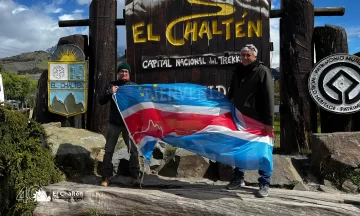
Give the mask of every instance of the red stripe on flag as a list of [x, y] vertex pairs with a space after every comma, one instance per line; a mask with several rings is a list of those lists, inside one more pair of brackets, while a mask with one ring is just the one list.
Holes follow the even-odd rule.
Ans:
[[[226, 127], [235, 132], [237, 129], [233, 121], [231, 112], [217, 116], [211, 115], [198, 114], [180, 113], [168, 112], [152, 108], [141, 110], [129, 116], [125, 120], [126, 124], [136, 143], [139, 143], [144, 136], [149, 136], [160, 139], [170, 133], [176, 132], [177, 135], [184, 136], [193, 134], [201, 130], [210, 125], [214, 125]], [[267, 135], [264, 130], [264, 125], [262, 131], [257, 128], [250, 128], [244, 131], [257, 135], [264, 136]]]
[[199, 114], [180, 113], [168, 112], [151, 108], [141, 110], [127, 117], [125, 121], [131, 134], [134, 135], [135, 133], [134, 139], [138, 140], [136, 137], [141, 135], [141, 137], [146, 136], [152, 136], [156, 138], [161, 138], [166, 135], [170, 133], [175, 132], [179, 135], [190, 135], [196, 133], [204, 128], [209, 125], [220, 125], [228, 128], [232, 130], [236, 130], [232, 117], [230, 112], [219, 116]]

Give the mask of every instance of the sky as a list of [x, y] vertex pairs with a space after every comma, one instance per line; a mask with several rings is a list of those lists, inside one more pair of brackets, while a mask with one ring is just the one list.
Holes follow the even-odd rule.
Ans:
[[[62, 37], [74, 34], [88, 34], [88, 27], [58, 27], [58, 20], [85, 19], [89, 18], [89, 7], [91, 0], [0, 0], [0, 58], [17, 55], [26, 52], [45, 50], [57, 44], [58, 40]], [[326, 24], [337, 25], [345, 28], [348, 37], [349, 53], [353, 54], [360, 51], [360, 24], [358, 21], [358, 10], [360, 7], [360, 0], [313, 0], [315, 7], [345, 7], [345, 16], [321, 17], [315, 17], [315, 26], [323, 26]], [[279, 18], [274, 18], [270, 20], [270, 33], [271, 39], [274, 43], [274, 49], [271, 60], [271, 67], [279, 67]], [[125, 26], [118, 26], [118, 46], [125, 46]], [[122, 11], [124, 7], [124, 0], [117, 0], [117, 17], [122, 19]], [[272, 9], [280, 9], [280, 0], [272, 0]]]

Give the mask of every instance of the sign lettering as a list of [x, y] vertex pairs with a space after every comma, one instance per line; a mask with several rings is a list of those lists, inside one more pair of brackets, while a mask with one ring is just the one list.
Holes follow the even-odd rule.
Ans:
[[[201, 39], [206, 38], [209, 40], [213, 39], [215, 35], [225, 35], [225, 39], [228, 40], [232, 39], [233, 32], [230, 30], [235, 28], [235, 38], [254, 37], [262, 37], [262, 21], [260, 20], [252, 21], [254, 20], [245, 21], [245, 20], [234, 22], [234, 18], [226, 20], [220, 21], [216, 20], [206, 21], [198, 22], [200, 21], [187, 21], [185, 25], [185, 31], [182, 38], [177, 39], [172, 35], [174, 25], [183, 21], [187, 17], [181, 18], [170, 23], [166, 30], [166, 41], [175, 46], [180, 46], [184, 45], [187, 41], [191, 41], [195, 42]], [[150, 41], [161, 41], [161, 35], [155, 35], [153, 29], [153, 23], [145, 24], [145, 22], [140, 22], [132, 25], [134, 43], [144, 43]], [[225, 31], [218, 30], [219, 24], [225, 26]], [[243, 30], [247, 27], [247, 31]]]
[[51, 81], [50, 84], [50, 89], [80, 89], [80, 90], [84, 88], [84, 83], [82, 82], [59, 82]]
[[[172, 57], [142, 57], [142, 69], [169, 68], [175, 68], [200, 66], [227, 65], [231, 65], [240, 63], [240, 53], [232, 53], [227, 55], [221, 54], [212, 54], [197, 56], [186, 56], [182, 57], [176, 56]], [[165, 58], [161, 60], [160, 58]]]

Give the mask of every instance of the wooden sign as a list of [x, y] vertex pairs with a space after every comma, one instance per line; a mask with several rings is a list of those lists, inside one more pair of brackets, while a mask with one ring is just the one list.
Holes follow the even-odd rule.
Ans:
[[[245, 44], [254, 44], [259, 50], [258, 59], [270, 66], [270, 58], [269, 41], [270, 36], [269, 27], [270, 1], [266, 0], [161, 0], [155, 1], [143, 0], [125, 0], [125, 14], [127, 41], [127, 49], [126, 54], [128, 63], [133, 67], [132, 79], [138, 83], [174, 83], [184, 82], [195, 83], [210, 86], [222, 85], [226, 90], [230, 84], [231, 75], [232, 71], [239, 60], [236, 56]], [[233, 53], [229, 59], [229, 53]]]

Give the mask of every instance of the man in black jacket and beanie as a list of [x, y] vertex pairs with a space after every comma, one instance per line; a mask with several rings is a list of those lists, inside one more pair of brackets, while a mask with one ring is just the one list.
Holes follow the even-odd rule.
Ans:
[[[258, 50], [254, 45], [248, 44], [243, 47], [241, 51], [241, 62], [234, 71], [231, 81], [229, 92], [227, 96], [235, 105], [235, 106], [242, 114], [265, 124], [265, 129], [269, 135], [273, 133], [274, 103], [274, 91], [272, 75], [270, 69], [257, 59]], [[259, 170], [260, 179], [258, 179], [260, 188], [257, 194], [260, 197], [264, 197], [268, 196], [268, 190], [270, 182], [270, 173], [266, 173], [265, 171]], [[244, 172], [241, 168], [236, 167], [234, 170], [234, 175], [232, 180], [227, 187], [229, 189], [234, 189], [245, 185], [244, 180]]]
[[104, 186], [108, 186], [109, 183], [113, 174], [113, 168], [112, 159], [115, 147], [117, 142], [121, 132], [123, 139], [130, 150], [129, 169], [131, 177], [132, 177], [134, 186], [140, 184], [140, 170], [138, 158], [138, 153], [137, 149], [135, 145], [129, 137], [129, 134], [118, 109], [115, 103], [112, 98], [112, 96], [117, 90], [120, 87], [118, 86], [136, 84], [130, 81], [131, 68], [127, 63], [123, 63], [118, 66], [117, 72], [118, 72], [116, 81], [111, 82], [105, 86], [104, 91], [101, 96], [99, 100], [100, 105], [106, 105], [110, 100], [111, 105], [107, 131], [105, 149], [105, 153], [102, 166], [102, 175], [103, 179], [101, 185]]

